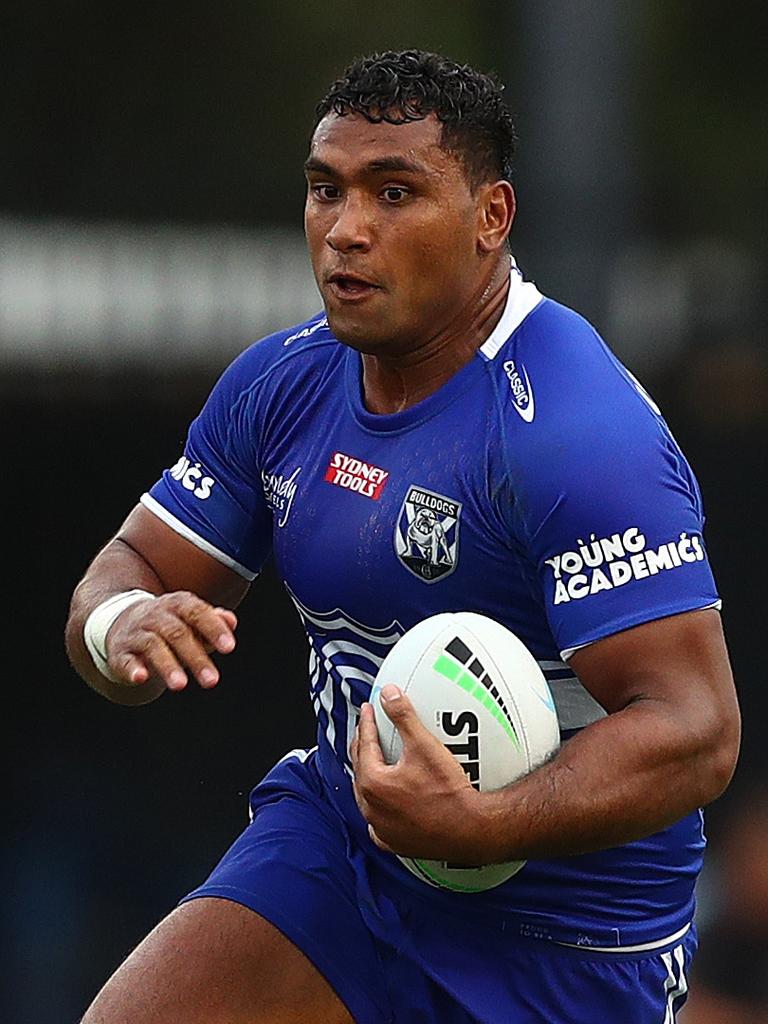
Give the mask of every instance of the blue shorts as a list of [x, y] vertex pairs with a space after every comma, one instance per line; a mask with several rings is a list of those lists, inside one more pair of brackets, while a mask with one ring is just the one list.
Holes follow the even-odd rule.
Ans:
[[402, 887], [376, 869], [376, 863], [328, 798], [315, 753], [296, 752], [279, 762], [250, 795], [253, 819], [204, 884], [185, 898], [223, 897], [245, 905], [266, 918], [298, 946], [326, 978], [358, 1024], [482, 1024], [669, 1024], [685, 1001], [690, 963], [697, 944], [693, 928], [677, 943], [648, 952], [603, 953], [477, 928], [459, 911], [453, 915], [414, 898], [410, 887]]

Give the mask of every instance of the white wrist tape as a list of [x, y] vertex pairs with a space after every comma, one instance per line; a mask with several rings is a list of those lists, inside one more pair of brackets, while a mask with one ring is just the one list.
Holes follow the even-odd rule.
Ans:
[[97, 606], [89, 615], [84, 626], [83, 635], [85, 644], [96, 667], [103, 676], [114, 682], [123, 682], [113, 675], [108, 664], [106, 646], [107, 635], [111, 627], [120, 614], [133, 604], [146, 599], [154, 600], [157, 595], [138, 589], [115, 594]]

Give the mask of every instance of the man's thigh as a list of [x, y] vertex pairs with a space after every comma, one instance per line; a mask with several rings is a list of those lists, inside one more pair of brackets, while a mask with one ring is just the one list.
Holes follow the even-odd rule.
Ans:
[[325, 979], [300, 950], [275, 927], [253, 911], [226, 899], [198, 898], [177, 908], [152, 931], [105, 985], [83, 1019], [82, 1024], [265, 1024], [316, 1022], [327, 1024], [350, 1024], [353, 1018]]

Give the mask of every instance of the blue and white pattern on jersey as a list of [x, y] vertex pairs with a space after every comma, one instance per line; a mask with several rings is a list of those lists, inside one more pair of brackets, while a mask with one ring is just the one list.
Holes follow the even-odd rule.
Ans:
[[[328, 612], [318, 612], [307, 607], [286, 587], [299, 613], [309, 641], [309, 693], [318, 722], [318, 734], [323, 736], [347, 769], [351, 771], [349, 751], [357, 724], [361, 705], [368, 700], [378, 669], [391, 648], [407, 630], [396, 620], [380, 630], [360, 623], [338, 608]], [[573, 671], [564, 661], [539, 659], [538, 663], [552, 691], [562, 733], [570, 733], [604, 716], [605, 712], [583, 686]]]
[[396, 620], [382, 630], [368, 627], [347, 616], [339, 609], [323, 613], [309, 609], [289, 590], [303, 623], [309, 642], [309, 684], [310, 696], [318, 721], [318, 733], [324, 737], [347, 769], [351, 769], [349, 750], [357, 724], [360, 706], [368, 699], [376, 674], [387, 653], [406, 631]]

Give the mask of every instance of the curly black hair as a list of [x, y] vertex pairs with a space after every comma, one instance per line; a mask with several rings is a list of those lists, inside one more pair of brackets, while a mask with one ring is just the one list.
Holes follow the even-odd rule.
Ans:
[[503, 179], [511, 181], [516, 134], [512, 115], [503, 98], [503, 86], [495, 76], [478, 72], [468, 65], [461, 65], [441, 55], [416, 49], [386, 51], [359, 58], [348, 66], [317, 106], [313, 132], [328, 113], [345, 116], [351, 113], [360, 114], [372, 123], [385, 122], [399, 124], [423, 119], [433, 112], [442, 124], [441, 146], [461, 161], [473, 190], [483, 183]]

